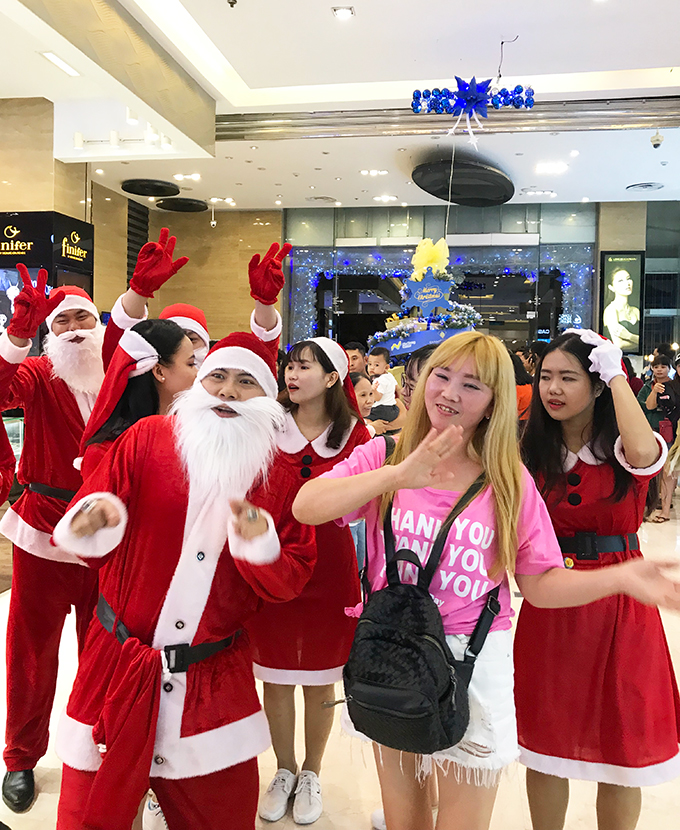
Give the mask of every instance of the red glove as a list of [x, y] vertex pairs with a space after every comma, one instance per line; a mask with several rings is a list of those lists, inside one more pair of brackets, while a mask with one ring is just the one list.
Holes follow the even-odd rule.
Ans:
[[291, 244], [287, 243], [279, 250], [279, 243], [273, 243], [260, 263], [260, 254], [255, 254], [250, 261], [248, 268], [249, 272], [250, 294], [256, 300], [266, 305], [272, 305], [276, 303], [279, 294], [284, 284], [284, 277], [281, 264], [292, 248]]
[[30, 275], [25, 265], [18, 263], [17, 268], [22, 279], [23, 286], [21, 291], [14, 300], [14, 311], [12, 319], [7, 328], [8, 334], [20, 339], [26, 339], [31, 340], [37, 333], [40, 325], [62, 301], [65, 295], [63, 291], [57, 291], [49, 300], [45, 294], [48, 276], [48, 272], [44, 269], [39, 270], [37, 280], [37, 287], [33, 287]]
[[176, 241], [176, 236], [168, 237], [169, 231], [166, 227], [160, 230], [159, 242], [147, 242], [140, 250], [133, 276], [130, 282], [130, 287], [136, 294], [148, 298], [154, 298], [154, 292], [160, 288], [189, 261], [189, 257], [182, 257], [173, 262], [172, 257]]

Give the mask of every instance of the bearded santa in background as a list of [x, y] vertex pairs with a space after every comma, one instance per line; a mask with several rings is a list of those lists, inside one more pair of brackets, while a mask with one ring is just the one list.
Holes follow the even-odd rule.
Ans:
[[[51, 544], [52, 531], [83, 481], [73, 462], [79, 454], [80, 442], [104, 376], [103, 351], [104, 331], [96, 306], [86, 292], [77, 286], [63, 286], [45, 295], [48, 273], [41, 268], [35, 288], [26, 267], [18, 264], [23, 286], [14, 301], [14, 313], [7, 330], [0, 335], [0, 409], [24, 409], [24, 443], [17, 476], [25, 492], [3, 517], [0, 531], [13, 542], [12, 588], [7, 633], [7, 719], [4, 758], [7, 770], [2, 787], [3, 802], [16, 813], [30, 809], [35, 796], [33, 769], [47, 750], [49, 722], [57, 679], [59, 643], [66, 614], [75, 607], [79, 651], [97, 599], [97, 578], [72, 554]], [[164, 230], [158, 243], [150, 242], [141, 249], [126, 300], [112, 317], [116, 325], [108, 347], [112, 353], [124, 329], [135, 324], [145, 307], [138, 291], [150, 296], [187, 261], [184, 257], [173, 262], [174, 239]], [[28, 357], [32, 341], [44, 321], [48, 329], [43, 356]]]
[[204, 362], [194, 386], [176, 401], [173, 415], [146, 417], [128, 429], [84, 484], [76, 500], [54, 531], [55, 542], [99, 570], [101, 594], [81, 657], [75, 684], [58, 732], [57, 751], [64, 765], [57, 827], [61, 830], [128, 830], [148, 786], [153, 787], [169, 827], [254, 829], [258, 792], [257, 755], [270, 745], [269, 730], [255, 690], [251, 653], [242, 625], [268, 601], [287, 601], [299, 593], [312, 573], [315, 557], [312, 528], [300, 525], [292, 516], [293, 472], [276, 460], [276, 435], [284, 417], [278, 404], [272, 352], [252, 334], [236, 333], [217, 343]]

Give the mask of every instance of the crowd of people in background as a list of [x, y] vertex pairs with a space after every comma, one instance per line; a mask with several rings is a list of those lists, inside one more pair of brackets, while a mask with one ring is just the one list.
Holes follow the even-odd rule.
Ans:
[[[30, 809], [36, 796], [33, 768], [46, 751], [63, 619], [73, 605], [77, 612], [79, 667], [56, 741], [63, 768], [57, 830], [128, 830], [143, 800], [145, 829], [253, 830], [256, 814], [274, 824], [291, 811], [297, 825], [313, 824], [323, 814], [322, 761], [334, 721], [337, 687], [372, 598], [388, 588], [386, 537], [411, 556], [389, 572], [406, 585], [419, 577], [441, 528], [445, 544], [427, 590], [442, 620], [438, 652], [464, 662], [486, 608], [494, 608], [467, 689], [470, 718], [461, 741], [423, 754], [372, 740], [383, 801], [370, 818], [376, 830], [488, 830], [502, 770], [518, 758], [525, 767], [533, 830], [563, 829], [571, 779], [596, 781], [598, 830], [635, 830], [641, 810], [641, 788], [680, 776], [680, 699], [657, 606], [680, 610], [680, 588], [662, 566], [643, 560], [637, 533], [642, 521], [668, 522], [680, 463], [680, 385], [669, 344], [658, 345], [647, 378], [637, 378], [618, 347], [590, 330], [570, 330], [550, 341], [511, 345], [474, 330], [416, 350], [396, 372], [388, 349], [315, 336], [280, 351], [281, 318], [275, 310], [289, 247], [276, 244], [250, 261], [251, 329], [211, 342], [204, 312], [182, 303], [147, 321], [146, 303], [187, 261], [173, 258], [175, 242], [166, 232], [142, 249], [131, 283], [104, 330], [93, 302], [81, 289], [58, 289], [45, 297], [45, 273], [34, 287], [26, 269], [13, 320], [0, 338], [0, 394], [5, 406], [24, 406], [27, 436], [18, 475], [25, 492], [0, 525], [14, 544], [14, 570], [8, 630], [8, 713], [2, 798], [15, 813]], [[278, 769], [260, 797], [256, 758], [272, 741]], [[401, 665], [388, 666], [386, 705], [398, 707]], [[510, 576], [524, 596], [513, 646]], [[41, 323], [50, 329], [44, 356], [26, 357]], [[359, 730], [346, 709], [340, 719], [346, 732], [364, 741], [373, 737]], [[304, 754], [296, 754], [297, 718], [304, 723]]]

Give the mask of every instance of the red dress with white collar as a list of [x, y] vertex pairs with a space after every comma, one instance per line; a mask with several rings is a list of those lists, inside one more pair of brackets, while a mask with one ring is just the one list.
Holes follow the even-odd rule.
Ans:
[[[659, 611], [624, 595], [615, 595], [581, 607], [558, 609], [537, 609], [524, 600], [517, 622], [515, 641], [515, 694], [521, 762], [529, 768], [559, 777], [636, 787], [662, 783], [680, 775], [680, 702], [674, 673]], [[585, 532], [607, 535], [636, 534], [642, 522], [648, 482], [662, 468], [666, 452], [653, 467], [636, 471], [626, 463], [617, 438], [616, 457], [635, 477], [626, 497], [617, 502], [608, 497], [613, 490], [614, 476], [611, 465], [599, 463], [588, 447], [566, 456], [563, 483], [548, 494], [546, 502], [558, 538]], [[566, 567], [583, 570], [607, 567], [643, 555], [638, 549], [602, 554], [595, 560], [579, 559], [573, 554], [564, 554]]]
[[[292, 601], [267, 606], [247, 623], [252, 646], [255, 677], [261, 680], [280, 685], [325, 685], [341, 680], [343, 666], [347, 659], [354, 635], [356, 620], [346, 616], [344, 610], [360, 602], [360, 588], [355, 547], [348, 527], [340, 527], [332, 521], [316, 527], [317, 562], [312, 576], [300, 595]], [[308, 480], [328, 471], [351, 454], [355, 447], [371, 439], [363, 422], [357, 420], [344, 437], [338, 450], [326, 447], [327, 430], [310, 443], [300, 432], [292, 416], [287, 413], [285, 430], [281, 434], [278, 444], [298, 483], [298, 490]]]

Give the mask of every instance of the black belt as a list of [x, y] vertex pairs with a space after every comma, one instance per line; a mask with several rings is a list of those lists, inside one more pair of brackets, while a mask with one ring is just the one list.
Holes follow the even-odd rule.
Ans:
[[[199, 662], [232, 645], [242, 632], [238, 630], [232, 635], [219, 641], [194, 645], [184, 643], [166, 646], [163, 649], [167, 658], [168, 668], [171, 673], [186, 672], [189, 666]], [[96, 614], [103, 627], [108, 631], [115, 634], [118, 641], [122, 644], [132, 635], [122, 622], [116, 619], [115, 613], [101, 593], [97, 605]]]
[[76, 495], [76, 491], [72, 491], [64, 489], [52, 487], [44, 484], [32, 482], [24, 486], [26, 489], [39, 494], [59, 499], [66, 502], [70, 502]]
[[578, 533], [571, 537], [557, 537], [562, 553], [575, 555], [578, 560], [597, 560], [600, 553], [608, 553], [639, 549], [639, 543], [637, 534], [617, 535], [608, 536], [591, 533]]

